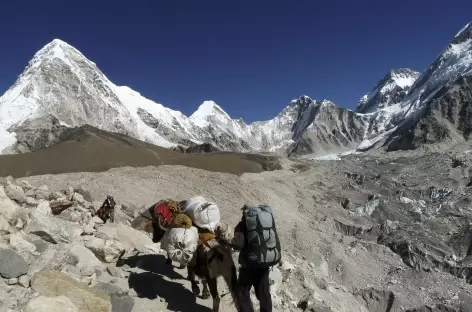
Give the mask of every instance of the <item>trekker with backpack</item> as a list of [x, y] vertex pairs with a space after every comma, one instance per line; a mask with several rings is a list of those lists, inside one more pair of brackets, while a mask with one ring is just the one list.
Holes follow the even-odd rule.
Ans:
[[241, 220], [235, 228], [233, 246], [240, 249], [239, 262], [241, 266], [238, 279], [238, 294], [240, 306], [240, 312], [252, 312], [254, 311], [250, 296], [250, 289], [254, 286], [256, 296], [260, 304], [260, 312], [272, 312], [272, 303], [270, 291], [269, 274], [271, 267], [280, 262], [281, 258], [281, 251], [280, 242], [277, 233], [272, 210], [268, 205], [261, 205], [255, 206], [246, 204], [243, 208], [243, 215]]

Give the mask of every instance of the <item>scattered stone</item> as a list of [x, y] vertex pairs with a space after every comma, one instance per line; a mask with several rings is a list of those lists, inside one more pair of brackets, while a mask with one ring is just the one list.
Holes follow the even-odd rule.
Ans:
[[73, 194], [72, 200], [80, 204], [83, 204], [85, 201], [84, 197], [80, 194], [78, 193], [74, 193], [74, 196]]
[[17, 232], [10, 235], [9, 238], [10, 245], [15, 248], [18, 252], [28, 252], [31, 254], [35, 255], [39, 255], [36, 251], [36, 246], [30, 242], [27, 241], [24, 237], [24, 236], [21, 232]]
[[52, 214], [51, 208], [49, 202], [45, 201], [44, 201], [40, 203], [39, 203], [36, 209], [36, 211], [45, 215], [47, 215], [47, 216]]
[[41, 186], [37, 189], [34, 192], [34, 197], [39, 200], [40, 199], [48, 200], [50, 194], [49, 191], [48, 187], [46, 185], [42, 185], [44, 186]]
[[123, 224], [117, 223], [109, 223], [102, 226], [97, 230], [100, 232], [106, 234], [107, 237], [115, 239], [121, 242], [126, 250], [130, 250], [135, 249], [140, 251], [144, 251], [146, 249], [145, 246], [153, 244], [152, 239], [147, 235], [141, 231], [136, 230], [129, 226]]
[[11, 249], [0, 249], [0, 275], [5, 278], [16, 278], [27, 273], [29, 268], [28, 263], [15, 251]]
[[108, 265], [106, 269], [109, 274], [114, 277], [122, 278], [123, 276], [122, 271], [118, 268], [116, 266]]
[[23, 190], [20, 186], [12, 184], [10, 184], [6, 186], [5, 191], [6, 195], [11, 199], [20, 204], [24, 203], [26, 199], [26, 198], [25, 194]]
[[89, 249], [101, 260], [110, 263], [116, 261], [121, 253], [125, 250], [122, 244], [118, 241], [106, 240], [92, 236], [86, 236], [84, 239], [85, 248], [86, 247]]
[[0, 215], [0, 235], [9, 233], [10, 224], [9, 223], [4, 217]]
[[37, 211], [31, 212], [31, 220], [25, 230], [26, 233], [31, 233], [35, 234], [39, 236], [44, 240], [55, 244], [60, 243], [67, 243], [73, 241], [79, 237], [82, 233], [82, 229], [78, 226], [73, 223], [57, 218], [47, 216]]
[[111, 299], [112, 309], [113, 312], [130, 312], [133, 310], [134, 304], [134, 300], [132, 297], [125, 293], [115, 293], [110, 295]]
[[50, 296], [40, 296], [33, 299], [29, 301], [26, 307], [24, 312], [80, 312], [71, 300], [68, 297], [60, 295], [62, 296], [48, 297]]
[[81, 276], [85, 277], [89, 277], [95, 274], [95, 271], [92, 267], [88, 266], [84, 266], [80, 269], [81, 275]]
[[22, 189], [27, 191], [28, 190], [29, 190], [33, 189], [32, 185], [27, 181], [25, 180], [20, 180], [18, 181], [17, 182], [17, 183]]
[[80, 194], [83, 198], [84, 200], [88, 202], [92, 202], [93, 200], [90, 192], [82, 186], [79, 186], [75, 188], [72, 190], [76, 193]]
[[395, 298], [393, 292], [384, 290], [379, 290], [372, 288], [366, 288], [368, 289], [363, 289], [359, 291], [355, 294], [359, 299], [364, 302], [369, 311], [390, 311], [393, 305]]
[[52, 192], [54, 193], [50, 193], [48, 198], [50, 202], [51, 201], [62, 200], [66, 200], [65, 195], [60, 192]]
[[70, 247], [69, 245], [61, 244], [54, 245], [50, 244], [44, 252], [42, 252], [36, 261], [32, 263], [27, 274], [32, 277], [36, 272], [43, 270], [60, 270], [69, 258]]
[[[101, 269], [102, 265], [100, 261], [90, 249], [86, 248], [83, 244], [77, 243], [70, 248], [70, 253], [69, 251], [70, 256], [74, 258], [77, 267], [81, 269], [85, 267], [90, 268], [97, 268]], [[88, 274], [91, 275], [93, 274]]]
[[14, 217], [15, 213], [19, 207], [18, 206], [18, 205], [11, 200], [6, 194], [4, 189], [3, 186], [0, 186], [0, 215], [2, 215], [6, 220], [10, 221]]
[[29, 196], [27, 197], [26, 198], [25, 202], [28, 206], [35, 207], [40, 203], [34, 198]]
[[30, 277], [27, 275], [23, 275], [21, 276], [20, 276], [18, 280], [19, 284], [26, 288], [29, 288], [30, 286]]
[[10, 279], [6, 279], [5, 281], [7, 285], [14, 285], [18, 283], [18, 278], [8, 278]]
[[33, 276], [31, 280], [31, 285], [32, 289], [41, 295], [46, 296], [66, 296], [72, 301], [79, 311], [90, 312], [108, 312], [111, 308], [110, 297], [105, 293], [96, 289], [89, 287], [58, 271], [40, 271]]
[[295, 270], [295, 266], [287, 261], [282, 260], [281, 263], [281, 267], [282, 271], [286, 271], [293, 272], [291, 271]]
[[41, 253], [45, 251], [47, 248], [51, 244], [45, 241], [40, 238], [37, 239], [31, 240], [31, 243], [35, 245], [36, 249], [37, 252]]

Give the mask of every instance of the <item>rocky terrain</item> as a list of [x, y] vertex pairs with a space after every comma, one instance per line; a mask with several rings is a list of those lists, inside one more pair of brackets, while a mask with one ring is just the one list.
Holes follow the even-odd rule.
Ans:
[[[240, 218], [239, 209], [246, 202], [269, 203], [274, 209], [283, 249], [283, 262], [271, 272], [273, 302], [276, 311], [379, 312], [412, 311], [456, 312], [472, 311], [472, 288], [470, 224], [472, 192], [472, 147], [463, 145], [442, 153], [427, 152], [414, 155], [408, 152], [393, 152], [379, 155], [355, 154], [343, 156], [341, 160], [312, 161], [298, 167], [303, 171], [295, 173], [289, 160], [280, 162], [285, 166], [280, 170], [237, 175], [175, 165], [137, 168], [127, 167], [111, 169], [103, 172], [80, 172], [2, 179], [0, 189], [0, 277], [1, 311], [58, 311], [66, 306], [71, 311], [210, 311], [211, 301], [193, 297], [184, 271], [166, 266], [159, 245], [152, 243], [149, 234], [132, 228], [131, 222], [140, 212], [162, 198], [182, 199], [199, 194], [219, 204], [224, 221], [234, 226]], [[107, 194], [113, 195], [118, 204], [115, 224], [104, 224], [93, 215]], [[221, 279], [223, 311], [235, 311]]]

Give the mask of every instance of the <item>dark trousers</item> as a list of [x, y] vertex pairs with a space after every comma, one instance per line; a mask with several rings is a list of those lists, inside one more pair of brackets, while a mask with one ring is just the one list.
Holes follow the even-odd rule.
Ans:
[[269, 268], [257, 269], [250, 269], [241, 267], [239, 272], [238, 283], [238, 294], [241, 309], [240, 312], [252, 312], [254, 311], [250, 296], [250, 290], [254, 285], [256, 296], [260, 304], [260, 312], [272, 312], [272, 304], [269, 281]]

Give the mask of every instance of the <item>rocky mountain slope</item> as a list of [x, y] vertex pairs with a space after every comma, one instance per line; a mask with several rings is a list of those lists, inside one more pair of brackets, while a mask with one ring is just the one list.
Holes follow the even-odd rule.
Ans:
[[[36, 312], [33, 307], [40, 304], [51, 309], [69, 300], [79, 309], [93, 299], [103, 311], [111, 307], [113, 311], [186, 311], [185, 305], [191, 304], [193, 311], [208, 311], [212, 300], [193, 299], [185, 271], [165, 266], [159, 245], [151, 243], [146, 233], [130, 228], [130, 221], [141, 211], [162, 198], [182, 199], [199, 194], [218, 203], [225, 221], [233, 227], [240, 220], [239, 209], [245, 202], [265, 202], [273, 207], [283, 250], [283, 261], [271, 274], [272, 283], [271, 289], [275, 311], [388, 312], [410, 312], [433, 311], [465, 312], [472, 311], [470, 267], [470, 196], [472, 159], [469, 146], [459, 150], [416, 157], [401, 157], [395, 152], [376, 158], [365, 155], [347, 156], [343, 160], [314, 162], [306, 172], [296, 173], [286, 170], [238, 175], [212, 172], [180, 166], [167, 166], [140, 168], [117, 168], [102, 173], [84, 172], [1, 180], [0, 195], [1, 254], [16, 260], [0, 264], [3, 310]], [[118, 204], [117, 224], [103, 224], [92, 215], [107, 194], [113, 195]], [[229, 296], [222, 296], [223, 312], [235, 311]], [[118, 261], [118, 255], [125, 250], [124, 261]], [[224, 281], [220, 280], [221, 292], [226, 293]], [[58, 207], [67, 208], [59, 213]]]
[[327, 100], [319, 101], [303, 96], [291, 101], [287, 107], [271, 120], [247, 124], [241, 119], [232, 119], [218, 104], [207, 100], [189, 117], [149, 100], [127, 87], [115, 85], [100, 71], [98, 67], [75, 48], [60, 40], [54, 40], [36, 53], [16, 82], [0, 99], [0, 152], [4, 154], [35, 151], [57, 143], [62, 132], [68, 128], [88, 124], [106, 131], [121, 133], [163, 147], [187, 147], [208, 143], [221, 150], [244, 151], [279, 151], [294, 155], [309, 153], [324, 153], [334, 150], [381, 148], [389, 150], [414, 148], [432, 143], [457, 143], [468, 139], [467, 106], [469, 87], [466, 77], [471, 75], [472, 25], [467, 25], [457, 35], [433, 64], [422, 74], [409, 69], [394, 69], [382, 79], [373, 90], [361, 98], [355, 112], [342, 108]]
[[362, 97], [359, 102], [355, 112], [362, 113], [370, 113], [397, 103], [403, 100], [403, 99], [411, 88], [411, 87], [421, 74], [418, 72], [405, 68], [390, 71], [385, 77], [381, 79], [377, 86], [375, 86], [373, 90]]

